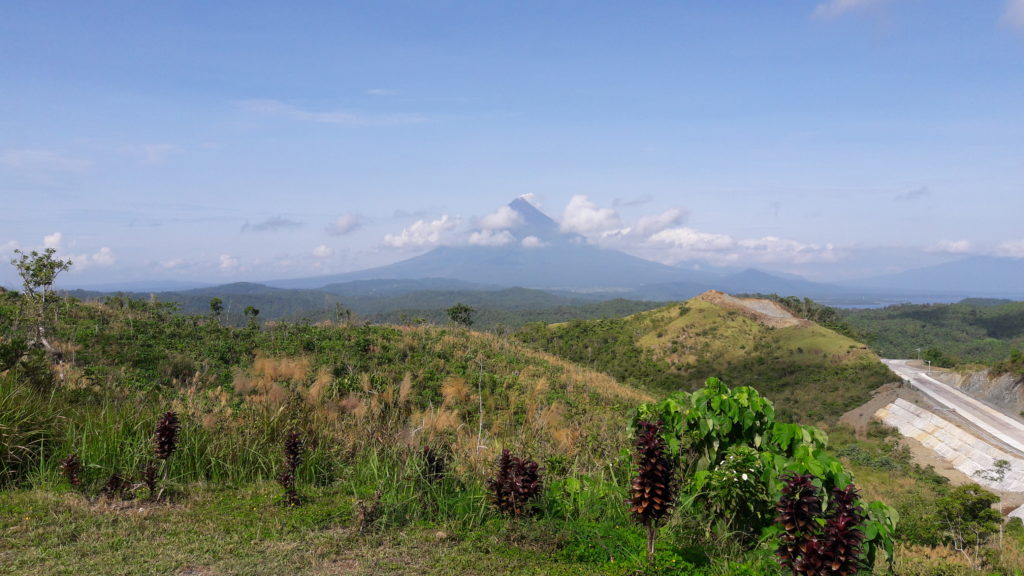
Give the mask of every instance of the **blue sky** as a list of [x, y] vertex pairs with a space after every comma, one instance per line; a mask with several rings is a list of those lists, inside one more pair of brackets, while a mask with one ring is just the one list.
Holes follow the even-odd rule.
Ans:
[[[491, 2], [157, 3], [4, 2], [0, 8], [0, 253], [53, 246], [76, 262], [68, 284], [167, 279], [217, 282], [295, 277], [348, 271], [401, 260], [440, 244], [501, 243], [502, 206], [524, 193], [567, 229], [584, 234], [592, 242], [668, 263], [700, 262], [799, 273], [818, 280], [839, 280], [923, 265], [970, 253], [1024, 257], [1024, 75], [1024, 0], [745, 1], [741, 2]], [[1, 266], [0, 284], [16, 285], [13, 267]]]

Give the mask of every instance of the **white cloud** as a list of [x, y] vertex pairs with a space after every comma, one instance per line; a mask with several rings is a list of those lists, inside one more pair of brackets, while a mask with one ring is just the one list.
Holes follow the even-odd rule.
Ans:
[[1024, 240], [1016, 240], [1001, 243], [996, 248], [995, 255], [1004, 257], [1015, 258], [1024, 258]]
[[539, 209], [542, 208], [542, 204], [536, 194], [531, 192], [520, 195], [518, 198], [524, 200]]
[[101, 247], [98, 251], [92, 254], [73, 254], [68, 257], [73, 262], [72, 271], [80, 271], [96, 267], [105, 268], [113, 265], [117, 261], [109, 247]]
[[1003, 23], [1017, 30], [1024, 30], [1024, 0], [1009, 0], [1006, 5], [1002, 18]]
[[400, 93], [396, 90], [384, 88], [374, 88], [366, 90], [366, 94], [374, 96], [394, 96]]
[[926, 251], [935, 253], [964, 254], [971, 253], [974, 249], [973, 244], [967, 240], [959, 240], [955, 241], [941, 241], [927, 248]]
[[144, 156], [144, 163], [155, 165], [161, 164], [173, 153], [179, 150], [178, 146], [171, 144], [162, 143], [160, 144], [151, 144], [143, 146], [142, 149]]
[[419, 220], [396, 235], [387, 234], [384, 238], [384, 245], [396, 248], [412, 248], [434, 246], [441, 243], [443, 233], [453, 229], [461, 222], [456, 218], [451, 218], [446, 214], [440, 218], [432, 221]]
[[221, 254], [219, 257], [219, 268], [224, 271], [232, 270], [238, 267], [239, 263], [238, 259], [230, 255], [226, 254]]
[[901, 201], [912, 201], [930, 197], [931, 192], [927, 186], [922, 186], [896, 195], [894, 199]]
[[242, 232], [270, 232], [288, 229], [295, 229], [300, 228], [304, 225], [298, 221], [278, 215], [266, 219], [251, 225], [247, 220], [242, 227]]
[[673, 264], [685, 260], [700, 259], [722, 264], [761, 264], [765, 263], [786, 264], [803, 264], [815, 262], [834, 262], [843, 258], [845, 253], [831, 244], [820, 245], [772, 236], [750, 239], [737, 239], [729, 235], [704, 232], [691, 228], [681, 227], [663, 230], [651, 236], [646, 244], [645, 252], [649, 252], [651, 257], [663, 262]]
[[87, 170], [93, 166], [92, 161], [66, 157], [52, 151], [35, 149], [8, 149], [0, 151], [0, 166], [11, 169], [32, 172], [51, 172], [78, 173]]
[[58, 232], [53, 233], [44, 237], [43, 242], [44, 248], [49, 248], [58, 249], [61, 247], [62, 239], [62, 233]]
[[498, 231], [490, 230], [480, 230], [482, 231], [473, 232], [469, 237], [468, 241], [470, 245], [485, 246], [502, 246], [513, 242], [515, 239], [509, 231], [505, 230]]
[[183, 267], [186, 263], [184, 259], [180, 258], [174, 258], [172, 259], [164, 260], [159, 262], [159, 266], [164, 269], [169, 270], [177, 269]]
[[535, 236], [527, 236], [521, 240], [521, 245], [526, 248], [542, 248], [548, 245]]
[[562, 232], [574, 232], [586, 236], [594, 234], [598, 234], [621, 227], [621, 222], [616, 211], [610, 208], [599, 208], [584, 195], [574, 195], [570, 200], [563, 213], [561, 228]]
[[344, 213], [326, 227], [326, 232], [332, 236], [341, 236], [346, 235], [355, 231], [362, 227], [363, 222], [361, 217], [352, 213]]
[[651, 236], [650, 242], [663, 244], [686, 251], [699, 252], [718, 252], [733, 249], [736, 245], [736, 241], [728, 235], [706, 233], [690, 228], [671, 228], [659, 232]]
[[650, 202], [655, 198], [650, 194], [645, 194], [639, 197], [628, 199], [617, 198], [613, 200], [613, 206], [618, 207], [634, 207], [641, 206]]
[[480, 221], [480, 226], [485, 230], [500, 230], [513, 228], [523, 223], [522, 216], [516, 211], [508, 206], [503, 206], [495, 212], [484, 216]]
[[840, 17], [848, 12], [867, 7], [871, 5], [880, 4], [888, 0], [831, 0], [819, 4], [814, 8], [813, 16], [817, 18], [830, 19]]
[[645, 239], [661, 231], [680, 225], [686, 218], [687, 212], [681, 209], [673, 208], [653, 216], [644, 216], [637, 220], [636, 224], [619, 229], [608, 231], [602, 234], [602, 237], [608, 239], [616, 237], [622, 237], [631, 236], [640, 237]]
[[319, 258], [327, 258], [333, 256], [335, 253], [334, 249], [331, 248], [326, 245], [322, 244], [313, 249], [312, 253], [314, 257]]
[[422, 115], [412, 114], [372, 114], [343, 111], [310, 111], [275, 100], [248, 100], [240, 103], [243, 110], [264, 115], [282, 117], [319, 123], [354, 126], [393, 126], [425, 123], [429, 120]]
[[4, 255], [4, 258], [9, 255], [12, 255], [14, 250], [19, 248], [19, 244], [17, 241], [11, 240], [0, 246], [0, 254]]
[[643, 236], [650, 236], [671, 227], [677, 226], [683, 222], [688, 215], [686, 211], [676, 208], [672, 208], [658, 215], [641, 217], [633, 228], [636, 234]]
[[842, 256], [832, 244], [819, 245], [803, 243], [793, 240], [768, 236], [757, 239], [741, 240], [737, 243], [742, 250], [739, 257], [763, 263], [779, 263], [802, 264], [814, 262], [833, 262], [839, 260]]

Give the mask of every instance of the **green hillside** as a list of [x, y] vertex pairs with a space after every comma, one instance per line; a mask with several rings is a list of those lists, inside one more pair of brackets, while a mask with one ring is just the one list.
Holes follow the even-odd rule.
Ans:
[[[735, 388], [706, 388], [693, 408], [716, 424], [704, 433], [733, 440], [750, 415], [736, 404], [758, 396], [743, 384], [775, 386], [778, 399], [825, 389], [825, 379], [874, 359], [855, 343], [806, 322], [708, 297], [626, 318], [532, 327], [534, 333], [580, 337], [573, 347], [595, 364], [608, 364], [645, 386], [640, 388], [505, 337], [458, 328], [269, 323], [232, 328], [211, 315], [183, 316], [164, 304], [120, 298], [97, 303], [58, 299], [45, 317], [51, 353], [26, 346], [32, 315], [24, 296], [0, 290], [0, 534], [0, 562], [10, 574], [116, 573], [191, 574], [606, 574], [782, 576], [772, 554], [774, 539], [749, 528], [772, 524], [779, 480], [774, 466], [790, 457], [825, 463], [837, 479], [846, 472], [824, 452], [826, 435], [782, 422], [785, 411], [814, 414], [810, 405], [783, 406], [759, 457], [749, 445], [719, 446], [726, 456], [698, 472], [697, 441], [677, 427], [689, 472], [678, 474], [689, 495], [658, 532], [656, 567], [645, 564], [643, 531], [624, 504], [637, 469], [627, 431], [631, 416], [660, 407], [687, 406], [686, 396], [653, 404], [673, 382], [697, 377], [697, 370], [721, 368]], [[536, 461], [543, 481], [526, 515], [503, 518], [491, 501], [495, 464], [503, 448]], [[883, 474], [891, 474], [889, 447], [847, 437], [841, 447], [852, 465], [866, 475], [865, 493], [887, 495]], [[932, 526], [943, 486], [920, 490], [917, 469], [906, 466], [901, 492], [915, 527]], [[155, 426], [171, 410], [180, 423], [175, 452], [155, 465]], [[900, 574], [931, 575], [916, 568], [932, 548], [896, 561]], [[945, 538], [934, 530], [908, 535], [907, 543], [944, 546]], [[303, 455], [289, 477], [285, 448], [295, 433]], [[758, 414], [773, 421], [771, 404], [757, 401]], [[956, 559], [920, 565], [959, 570]], [[772, 376], [783, 366], [797, 377], [791, 381]], [[286, 499], [287, 481], [296, 489], [297, 506]], [[752, 515], [746, 531], [736, 528], [744, 513]], [[74, 485], [68, 475], [69, 462], [78, 462]], [[998, 565], [1018, 569], [1012, 559]]]
[[[531, 324], [517, 334], [521, 340], [582, 364], [608, 373], [626, 383], [658, 390], [693, 389], [711, 375], [720, 375], [726, 382], [742, 382], [762, 391], [785, 417], [807, 422], [834, 422], [844, 412], [868, 400], [870, 391], [891, 380], [891, 374], [863, 344], [806, 320], [767, 317], [736, 302], [770, 306], [771, 301], [755, 299], [737, 299], [710, 292], [685, 302], [620, 319], [572, 322], [548, 326]], [[768, 308], [773, 314], [784, 315], [775, 308]]]
[[846, 322], [881, 356], [895, 358], [914, 358], [921, 354], [928, 356], [935, 364], [949, 366], [959, 363], [971, 363], [992, 364], [1004, 361], [1016, 350], [1024, 349], [1024, 302], [984, 299], [968, 299], [954, 304], [899, 305], [876, 309], [843, 310], [842, 314]]

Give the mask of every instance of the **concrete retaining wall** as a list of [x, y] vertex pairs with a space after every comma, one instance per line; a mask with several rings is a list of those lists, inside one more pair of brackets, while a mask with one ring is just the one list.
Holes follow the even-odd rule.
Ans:
[[[940, 416], [902, 399], [897, 399], [875, 413], [875, 417], [888, 425], [895, 427], [903, 435], [917, 440], [951, 463], [954, 467], [985, 487], [1008, 492], [1024, 492], [1024, 460], [990, 444]], [[993, 472], [996, 460], [1004, 460], [1010, 463], [1010, 468], [1001, 480], [985, 477], [985, 471]]]

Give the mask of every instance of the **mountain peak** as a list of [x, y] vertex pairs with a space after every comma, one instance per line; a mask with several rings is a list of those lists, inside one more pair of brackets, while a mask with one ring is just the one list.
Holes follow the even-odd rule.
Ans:
[[532, 227], [540, 229], [553, 230], [558, 230], [558, 223], [540, 210], [530, 202], [523, 196], [519, 196], [507, 205], [520, 215], [527, 227]]
[[547, 215], [530, 202], [528, 194], [517, 198], [508, 204], [508, 207], [515, 211], [521, 218], [522, 224], [516, 227], [515, 232], [517, 237], [522, 238], [533, 236], [548, 244], [559, 245], [582, 240], [577, 235], [563, 233], [558, 222]]

